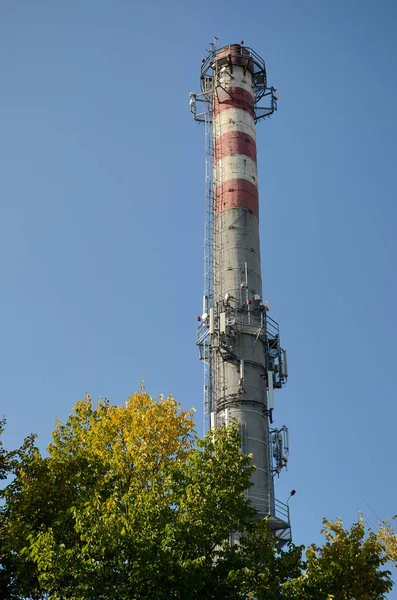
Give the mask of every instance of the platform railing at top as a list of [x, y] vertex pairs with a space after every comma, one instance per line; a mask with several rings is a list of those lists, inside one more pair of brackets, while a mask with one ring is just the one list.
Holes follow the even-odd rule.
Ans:
[[[249, 53], [247, 55], [242, 52], [238, 52], [230, 53], [230, 58], [238, 58], [242, 56], [248, 58], [252, 61], [259, 72], [265, 69], [265, 62], [252, 48], [245, 46], [240, 45], [241, 49]], [[212, 68], [211, 62], [216, 61], [216, 58], [227, 46], [221, 48], [216, 50], [214, 53], [210, 53], [208, 57], [204, 61], [202, 65], [201, 72], [203, 78], [207, 72], [209, 68]], [[233, 44], [229, 47], [235, 46], [240, 44]]]

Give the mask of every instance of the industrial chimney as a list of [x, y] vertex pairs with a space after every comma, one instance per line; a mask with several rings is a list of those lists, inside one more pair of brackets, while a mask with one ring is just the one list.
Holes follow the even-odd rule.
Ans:
[[253, 487], [248, 490], [248, 496], [258, 513], [258, 518], [268, 517], [281, 545], [291, 539], [288, 505], [275, 499], [273, 479], [288, 463], [288, 429], [284, 426], [278, 429], [273, 425], [274, 391], [285, 384], [288, 376], [286, 351], [281, 347], [278, 323], [270, 317], [270, 305], [263, 297], [260, 250], [258, 176], [256, 142], [256, 123], [272, 115], [277, 109], [276, 87], [268, 87], [265, 64], [262, 58], [242, 42], [217, 49], [214, 41], [201, 67], [201, 92], [190, 94], [190, 108], [196, 121], [204, 123], [206, 151], [206, 183], [204, 261], [204, 291], [202, 315], [198, 317], [197, 343], [204, 366], [204, 408], [206, 428], [220, 427], [233, 422], [238, 423], [242, 438], [243, 452], [252, 454], [256, 469], [252, 476]]

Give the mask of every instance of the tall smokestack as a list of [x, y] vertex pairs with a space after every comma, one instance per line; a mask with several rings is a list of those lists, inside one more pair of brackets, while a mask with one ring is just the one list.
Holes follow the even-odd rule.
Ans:
[[260, 518], [268, 517], [282, 544], [290, 539], [289, 511], [287, 505], [275, 500], [273, 478], [288, 462], [288, 432], [285, 426], [280, 429], [273, 428], [274, 389], [282, 387], [287, 377], [286, 353], [280, 345], [279, 326], [269, 315], [270, 305], [263, 300], [260, 251], [258, 185], [256, 138], [256, 122], [271, 115], [277, 108], [275, 88], [268, 88], [264, 61], [252, 50], [241, 43], [217, 49], [212, 43], [201, 71], [201, 93], [191, 95], [190, 107], [196, 120], [205, 124], [206, 140], [206, 171], [205, 282], [203, 312], [198, 329], [197, 341], [205, 368], [204, 394], [205, 408], [209, 427], [220, 427], [233, 422], [239, 424], [244, 453], [252, 453], [256, 469], [252, 476], [253, 487], [247, 493]]

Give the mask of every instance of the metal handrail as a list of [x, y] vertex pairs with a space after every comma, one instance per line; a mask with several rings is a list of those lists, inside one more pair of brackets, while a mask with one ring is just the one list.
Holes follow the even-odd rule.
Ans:
[[275, 498], [273, 499], [270, 494], [264, 494], [252, 493], [249, 489], [247, 495], [247, 496], [254, 506], [260, 504], [266, 514], [282, 521], [289, 526], [290, 524], [290, 519], [289, 506], [281, 501]]
[[199, 344], [206, 338], [209, 332], [209, 327], [208, 323], [204, 321], [198, 326], [196, 336], [196, 343]]
[[[248, 51], [248, 54], [243, 54], [242, 52], [236, 53], [230, 53], [230, 58], [238, 58], [242, 56], [249, 58], [258, 69], [257, 69], [256, 73], [264, 71], [266, 76], [266, 71], [265, 62], [252, 48], [245, 46], [240, 46], [242, 50]], [[226, 47], [223, 47], [213, 52], [212, 51], [204, 62], [203, 62], [201, 70], [201, 78], [204, 79], [207, 72], [209, 68], [212, 68], [212, 63], [216, 61], [216, 57], [222, 52], [223, 52]]]
[[[251, 311], [249, 312], [245, 309], [237, 309], [228, 315], [227, 321], [228, 325], [235, 325], [250, 326], [255, 330], [260, 330], [264, 334], [271, 338], [275, 338], [279, 336], [279, 327], [278, 323], [266, 314], [265, 318], [263, 319], [261, 314], [256, 311]], [[198, 344], [207, 337], [209, 330], [209, 323], [208, 318], [201, 322], [197, 329], [196, 339]]]

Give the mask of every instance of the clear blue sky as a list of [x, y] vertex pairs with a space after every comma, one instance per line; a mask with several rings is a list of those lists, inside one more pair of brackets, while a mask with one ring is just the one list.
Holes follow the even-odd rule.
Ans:
[[396, 444], [397, 402], [394, 375], [397, 361], [396, 208], [397, 5], [392, 1], [324, 0], [240, 2], [138, 2], [123, 0], [20, 1], [0, 2], [0, 90], [0, 271], [1, 275], [0, 386], [1, 410], [8, 418], [7, 444], [16, 446], [28, 432], [37, 432], [42, 449], [47, 445], [56, 417], [64, 418], [84, 392], [119, 403], [146, 379], [149, 394], [172, 393], [187, 407], [197, 406], [199, 431], [202, 423], [202, 370], [195, 344], [196, 315], [201, 312], [203, 219], [204, 131], [189, 114], [188, 93], [199, 89], [199, 69], [206, 46], [215, 34], [221, 45], [243, 40], [266, 59], [269, 82], [279, 88], [279, 113], [257, 127], [264, 294], [272, 306], [272, 316], [281, 323], [283, 344], [289, 349], [290, 381], [276, 399], [276, 423], [289, 425], [291, 438], [290, 469], [277, 482], [277, 496], [285, 501], [291, 488], [298, 490], [291, 502], [294, 540], [298, 543], [318, 542], [322, 516], [342, 516], [349, 525], [359, 509], [375, 524], [376, 518], [365, 501], [382, 517], [397, 513]]

